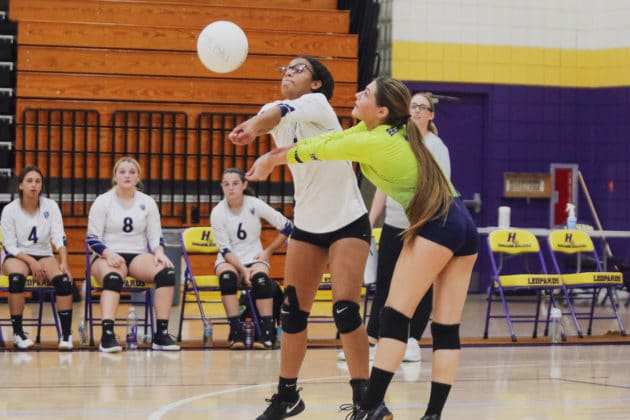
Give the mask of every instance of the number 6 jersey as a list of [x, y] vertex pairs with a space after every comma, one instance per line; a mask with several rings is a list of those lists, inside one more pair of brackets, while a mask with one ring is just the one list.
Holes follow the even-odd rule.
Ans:
[[261, 229], [261, 218], [265, 219], [283, 234], [287, 236], [291, 233], [293, 225], [284, 215], [256, 197], [245, 195], [241, 209], [237, 212], [232, 211], [228, 205], [227, 200], [223, 199], [211, 211], [210, 220], [216, 244], [219, 249], [215, 266], [224, 261], [223, 255], [233, 252], [242, 264], [249, 264], [256, 261], [256, 257], [263, 249], [260, 239]]

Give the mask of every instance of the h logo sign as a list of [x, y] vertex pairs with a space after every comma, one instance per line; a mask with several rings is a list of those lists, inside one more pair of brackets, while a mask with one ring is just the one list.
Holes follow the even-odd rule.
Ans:
[[572, 241], [572, 233], [566, 233], [565, 236], [565, 242], [567, 243], [571, 243]]
[[202, 230], [201, 239], [203, 241], [210, 241], [210, 231], [208, 230], [204, 230], [203, 232]]
[[515, 232], [511, 232], [508, 234], [507, 241], [510, 242], [515, 242], [516, 238], [516, 234]]

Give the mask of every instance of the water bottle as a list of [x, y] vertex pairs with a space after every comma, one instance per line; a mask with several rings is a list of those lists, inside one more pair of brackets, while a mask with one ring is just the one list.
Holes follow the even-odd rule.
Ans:
[[566, 228], [570, 230], [575, 230], [577, 227], [577, 219], [575, 213], [575, 205], [569, 202], [566, 206], [566, 210], [568, 214], [566, 225]]
[[207, 348], [211, 348], [213, 345], [213, 330], [212, 323], [210, 319], [206, 319], [204, 322], [203, 335], [202, 343], [202, 347]]
[[137, 323], [137, 318], [134, 306], [130, 306], [127, 321], [126, 349], [128, 351], [137, 350], [138, 346]]
[[248, 350], [249, 349], [253, 348], [253, 346], [255, 335], [255, 327], [252, 321], [252, 318], [246, 318], [246, 319], [243, 325], [243, 329], [245, 337], [245, 346]]
[[283, 330], [282, 331], [282, 326], [283, 325], [279, 324], [276, 330], [276, 343], [279, 345], [281, 342]]
[[555, 307], [551, 309], [550, 317], [551, 319], [551, 343], [557, 343], [558, 341], [557, 335], [558, 335], [559, 326], [562, 315], [561, 309]]
[[79, 336], [81, 345], [87, 345], [88, 343], [87, 328], [84, 320], [82, 321], [81, 321], [78, 327]]

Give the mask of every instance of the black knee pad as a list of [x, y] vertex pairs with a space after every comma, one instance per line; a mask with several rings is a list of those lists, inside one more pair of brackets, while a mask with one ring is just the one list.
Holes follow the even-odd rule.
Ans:
[[20, 293], [24, 292], [25, 288], [26, 280], [26, 276], [20, 273], [11, 273], [8, 275], [9, 283], [9, 293]]
[[456, 324], [448, 325], [432, 322], [431, 327], [431, 331], [433, 339], [433, 351], [444, 349], [456, 349], [454, 350], [461, 349], [459, 333], [459, 328], [460, 324]]
[[272, 281], [266, 273], [262, 272], [258, 272], [252, 276], [251, 280], [253, 292], [255, 298], [260, 299], [265, 299], [272, 298], [273, 294]]
[[122, 289], [124, 283], [123, 279], [121, 275], [115, 272], [110, 272], [104, 276], [103, 281], [103, 289], [112, 291], [120, 293]]
[[382, 309], [381, 316], [381, 323], [379, 333], [379, 338], [391, 338], [402, 342], [407, 343], [409, 337], [410, 327], [410, 318], [390, 307], [386, 306]]
[[174, 286], [175, 284], [175, 270], [172, 268], [164, 268], [156, 274], [154, 278], [155, 288]]
[[237, 291], [238, 276], [236, 272], [232, 271], [224, 271], [219, 277], [220, 290], [222, 296], [232, 295], [236, 295]]
[[339, 333], [344, 334], [352, 332], [361, 326], [362, 320], [360, 313], [360, 305], [355, 302], [346, 300], [338, 301], [333, 304], [333, 317]]
[[67, 274], [61, 274], [52, 278], [52, 282], [54, 286], [55, 290], [55, 294], [58, 296], [67, 296], [72, 295], [72, 282]]
[[283, 331], [289, 333], [298, 333], [303, 331], [307, 328], [309, 312], [302, 311], [300, 310], [296, 292], [294, 286], [287, 286], [284, 296], [288, 300], [288, 304], [284, 302], [281, 306], [280, 315]]

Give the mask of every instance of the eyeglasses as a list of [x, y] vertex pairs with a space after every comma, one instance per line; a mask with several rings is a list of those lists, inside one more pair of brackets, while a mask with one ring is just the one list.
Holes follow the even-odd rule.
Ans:
[[285, 75], [288, 70], [290, 70], [292, 74], [300, 74], [304, 72], [304, 70], [307, 70], [312, 73], [312, 71], [306, 64], [302, 63], [286, 66], [280, 66], [279, 68], [279, 72], [281, 75]]
[[433, 110], [428, 106], [423, 104], [418, 104], [412, 103], [410, 107], [412, 111], [422, 111], [426, 110], [431, 111]]

